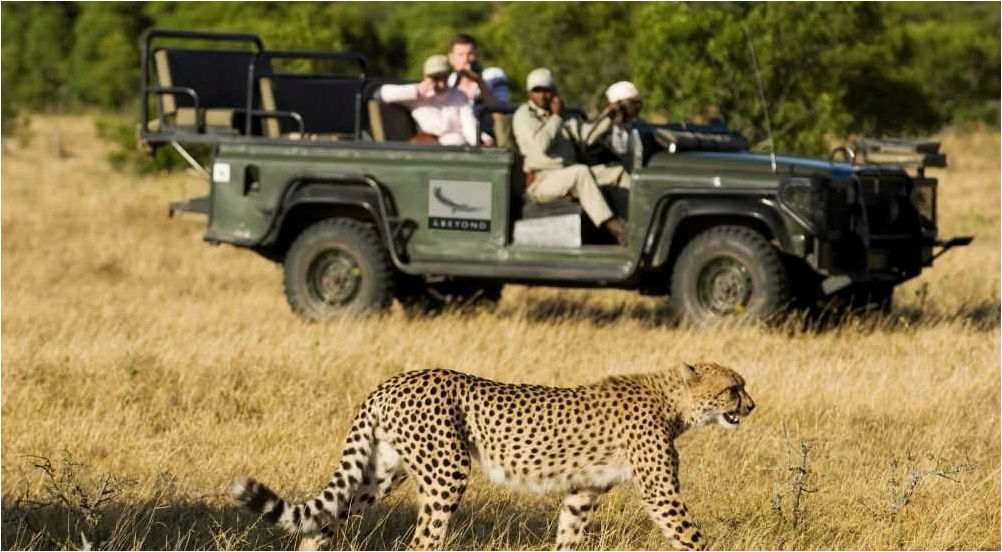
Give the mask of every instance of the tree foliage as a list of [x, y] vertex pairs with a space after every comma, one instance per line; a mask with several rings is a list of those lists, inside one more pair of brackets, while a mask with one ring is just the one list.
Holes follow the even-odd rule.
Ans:
[[65, 3], [4, 3], [0, 8], [2, 12], [2, 31], [0, 35], [2, 42], [2, 85], [5, 101], [34, 109], [64, 102], [66, 98], [66, 85], [68, 78], [68, 67], [65, 60], [73, 45], [71, 33], [72, 26], [77, 14], [75, 6]]
[[76, 3], [3, 3], [2, 8], [2, 101], [5, 121], [14, 111], [94, 106], [119, 111], [132, 110], [137, 100], [140, 34], [150, 27], [253, 32], [259, 34], [270, 48], [355, 50], [370, 58], [370, 75], [417, 78], [424, 57], [444, 51], [452, 34], [465, 31], [479, 37], [484, 64], [505, 68], [515, 100], [524, 100], [524, 78], [535, 66], [551, 67], [567, 100], [595, 111], [603, 102], [603, 88], [620, 79], [636, 81], [644, 95], [648, 119], [694, 120], [715, 112], [760, 148], [768, 146], [767, 111], [778, 149], [818, 154], [830, 136], [923, 133], [951, 123], [973, 120], [999, 124], [1000, 12], [997, 3], [528, 3], [436, 2], [418, 3], [222, 2]]
[[670, 4], [646, 5], [640, 19], [651, 22], [637, 34], [634, 52], [635, 74], [642, 88], [649, 91], [651, 102], [676, 120], [707, 112], [719, 112], [731, 127], [741, 130], [759, 147], [766, 146], [769, 119], [778, 150], [822, 152], [827, 134], [927, 131], [942, 121], [934, 116], [929, 99], [918, 79], [908, 78], [897, 63], [896, 49], [885, 30], [882, 5], [838, 3], [758, 3], [752, 4], [699, 6]]

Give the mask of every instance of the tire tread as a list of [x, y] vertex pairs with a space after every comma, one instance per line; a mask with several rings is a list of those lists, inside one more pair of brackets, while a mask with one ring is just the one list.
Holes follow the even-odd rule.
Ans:
[[756, 259], [758, 259], [765, 274], [765, 292], [770, 313], [763, 313], [766, 317], [786, 307], [792, 299], [792, 291], [787, 271], [779, 252], [762, 234], [751, 228], [737, 225], [723, 225], [708, 229], [694, 237], [683, 249], [676, 260], [672, 269], [672, 310], [678, 319], [692, 318], [701, 319], [687, 309], [684, 300], [679, 300], [678, 282], [684, 279], [682, 273], [694, 259], [704, 248], [713, 246], [715, 242], [740, 242], [750, 249]]
[[292, 243], [286, 255], [286, 264], [283, 279], [283, 290], [291, 310], [298, 315], [314, 320], [324, 319], [310, 305], [310, 299], [302, 296], [307, 293], [295, 280], [289, 266], [289, 258], [295, 255], [297, 249], [308, 245], [311, 240], [333, 235], [348, 241], [355, 241], [359, 248], [360, 254], [372, 263], [371, 280], [372, 293], [358, 305], [358, 310], [369, 311], [379, 311], [387, 309], [391, 304], [393, 297], [393, 271], [388, 253], [373, 225], [359, 220], [346, 218], [330, 218], [315, 223], [303, 230]]

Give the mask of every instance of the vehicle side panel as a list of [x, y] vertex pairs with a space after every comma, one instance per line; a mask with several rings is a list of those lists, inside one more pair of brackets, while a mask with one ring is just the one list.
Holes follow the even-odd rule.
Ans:
[[[332, 182], [363, 183], [368, 176], [385, 189], [391, 216], [414, 222], [406, 235], [406, 249], [410, 258], [416, 261], [495, 259], [507, 240], [510, 202], [509, 176], [513, 159], [511, 152], [492, 148], [452, 148], [395, 144], [391, 147], [353, 143], [349, 145], [325, 145], [282, 146], [253, 144], [221, 144], [215, 163], [215, 177], [228, 175], [228, 179], [214, 178], [212, 194], [212, 218], [207, 236], [214, 240], [256, 246], [269, 235], [297, 182], [322, 180]], [[229, 165], [221, 171], [218, 165]]]

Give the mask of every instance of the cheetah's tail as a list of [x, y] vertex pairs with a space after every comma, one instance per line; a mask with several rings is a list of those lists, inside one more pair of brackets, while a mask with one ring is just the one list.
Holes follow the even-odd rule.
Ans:
[[315, 497], [298, 504], [289, 504], [268, 487], [251, 478], [245, 478], [234, 483], [230, 490], [231, 497], [250, 510], [262, 515], [264, 520], [277, 525], [292, 533], [307, 534], [315, 533], [346, 518], [350, 501], [364, 478], [364, 469], [371, 463], [375, 446], [375, 423], [367, 413], [364, 407], [355, 420], [347, 440], [340, 463], [326, 487]]
[[264, 520], [270, 523], [277, 524], [292, 532], [299, 530], [318, 530], [311, 527], [301, 527], [302, 513], [294, 518], [293, 514], [297, 509], [281, 498], [271, 489], [251, 478], [245, 478], [238, 481], [231, 486], [230, 493], [233, 498], [249, 510], [262, 515]]

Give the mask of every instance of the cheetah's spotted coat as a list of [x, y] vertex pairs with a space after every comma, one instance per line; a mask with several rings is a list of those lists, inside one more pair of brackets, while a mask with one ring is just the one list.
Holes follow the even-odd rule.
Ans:
[[679, 495], [678, 456], [673, 441], [687, 429], [715, 422], [732, 429], [755, 407], [740, 375], [730, 369], [711, 363], [680, 367], [653, 374], [613, 377], [589, 386], [562, 388], [500, 383], [462, 373], [438, 369], [403, 373], [384, 382], [364, 401], [349, 432], [340, 463], [329, 483], [318, 496], [299, 504], [288, 504], [265, 486], [248, 478], [233, 485], [233, 497], [264, 518], [304, 537], [301, 547], [327, 545], [340, 523], [351, 513], [362, 510], [409, 476], [416, 483], [420, 508], [411, 548], [434, 548], [443, 545], [447, 527], [467, 487], [473, 458], [478, 460], [489, 478], [495, 482], [538, 490], [565, 489], [568, 493], [559, 512], [557, 546], [564, 549], [578, 544], [599, 498], [618, 482], [636, 479], [647, 511], [673, 545], [684, 549], [703, 548], [706, 544]]

